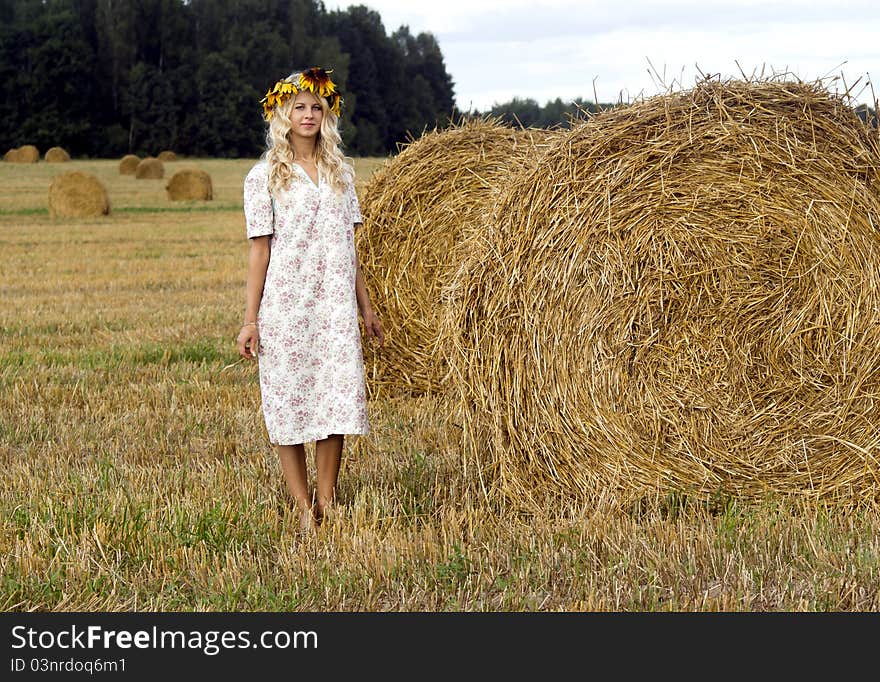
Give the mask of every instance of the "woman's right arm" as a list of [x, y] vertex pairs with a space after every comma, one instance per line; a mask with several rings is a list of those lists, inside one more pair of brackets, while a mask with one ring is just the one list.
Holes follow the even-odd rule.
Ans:
[[246, 291], [246, 306], [243, 324], [238, 336], [237, 343], [238, 352], [242, 357], [253, 360], [257, 355], [259, 344], [259, 330], [256, 324], [270, 257], [270, 235], [250, 238]]

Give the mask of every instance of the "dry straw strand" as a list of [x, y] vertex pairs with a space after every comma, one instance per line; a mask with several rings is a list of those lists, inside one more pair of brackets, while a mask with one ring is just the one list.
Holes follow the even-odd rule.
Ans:
[[621, 502], [659, 491], [683, 491], [693, 496], [791, 494], [813, 499], [878, 499], [880, 482], [880, 145], [846, 102], [820, 85], [771, 78], [701, 82], [691, 90], [665, 94], [607, 110], [577, 125], [545, 154], [539, 167], [514, 179], [504, 190], [488, 226], [474, 233], [466, 258], [446, 289], [445, 356], [450, 368], [465, 459], [479, 468], [487, 495], [499, 495], [529, 507], [611, 491]]

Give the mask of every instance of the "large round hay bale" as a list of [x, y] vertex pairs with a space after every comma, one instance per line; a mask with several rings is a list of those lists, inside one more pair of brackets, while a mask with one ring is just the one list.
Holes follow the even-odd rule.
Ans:
[[90, 217], [109, 214], [110, 208], [108, 195], [105, 187], [95, 175], [78, 171], [68, 171], [55, 176], [49, 186], [48, 199], [49, 213], [51, 217]]
[[170, 150], [163, 150], [158, 154], [157, 158], [164, 162], [171, 162], [177, 160], [177, 156], [175, 152]]
[[37, 163], [40, 159], [40, 154], [38, 148], [33, 145], [24, 145], [12, 151], [9, 161], [17, 163]]
[[161, 179], [164, 175], [164, 166], [162, 161], [154, 157], [146, 157], [139, 162], [136, 168], [135, 175], [136, 179]]
[[140, 157], [134, 154], [128, 154], [123, 156], [119, 163], [119, 173], [122, 175], [135, 175], [138, 165], [142, 161]]
[[3, 158], [4, 162], [15, 162], [16, 157], [18, 152], [18, 148], [11, 148], [5, 153]]
[[575, 127], [542, 157], [541, 164], [509, 185], [497, 205], [491, 229], [472, 244], [471, 255], [447, 289], [449, 342], [444, 354], [452, 368], [464, 451], [478, 466], [488, 490], [528, 505], [602, 497], [622, 502], [673, 491], [696, 497], [790, 495], [827, 500], [880, 499], [880, 144], [843, 100], [817, 85], [770, 81], [705, 81], [689, 91], [661, 95], [606, 111]]
[[443, 391], [446, 367], [436, 355], [440, 315], [440, 291], [456, 262], [455, 251], [465, 232], [476, 227], [493, 204], [499, 187], [525, 164], [533, 162], [551, 134], [548, 130], [515, 128], [503, 124], [500, 119], [484, 118], [429, 132], [406, 145], [372, 174], [363, 191], [362, 211], [365, 223], [358, 234], [360, 259], [373, 302], [386, 331], [386, 346], [376, 349], [367, 343], [364, 348], [368, 391], [372, 398], [381, 395], [416, 395]]
[[166, 186], [169, 199], [173, 201], [184, 200], [211, 200], [213, 196], [212, 181], [210, 176], [206, 171], [199, 169], [183, 169], [174, 173]]
[[51, 163], [56, 163], [69, 162], [71, 158], [68, 152], [61, 147], [54, 146], [47, 150], [44, 156], [44, 161]]

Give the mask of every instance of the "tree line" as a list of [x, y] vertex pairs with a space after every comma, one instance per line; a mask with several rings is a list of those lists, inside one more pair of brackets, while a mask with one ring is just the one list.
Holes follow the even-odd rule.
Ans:
[[333, 69], [332, 79], [340, 85], [344, 98], [341, 132], [349, 155], [382, 155], [395, 150], [399, 142], [455, 119], [453, 84], [436, 39], [429, 33], [412, 34], [406, 25], [387, 35], [379, 14], [361, 5], [328, 12], [320, 0], [0, 0], [0, 150], [31, 143], [41, 149], [58, 145], [79, 156], [112, 157], [126, 153], [153, 154], [165, 149], [196, 156], [243, 157], [259, 155], [265, 144], [260, 99], [272, 84], [293, 70], [318, 65]]
[[583, 119], [601, 110], [611, 108], [612, 104], [599, 104], [579, 98], [566, 102], [559, 98], [547, 102], [542, 106], [535, 99], [515, 97], [506, 103], [495, 104], [488, 110], [488, 114], [510, 124], [541, 128], [568, 127], [573, 120]]
[[[487, 113], [511, 124], [532, 127], [548, 128], [569, 126], [573, 120], [583, 119], [601, 110], [612, 108], [616, 104], [608, 103], [599, 104], [578, 98], [566, 103], [560, 98], [549, 101], [543, 106], [532, 98], [514, 98], [508, 102], [494, 105]], [[865, 123], [878, 129], [878, 117], [874, 109], [863, 103], [854, 107], [855, 114]]]

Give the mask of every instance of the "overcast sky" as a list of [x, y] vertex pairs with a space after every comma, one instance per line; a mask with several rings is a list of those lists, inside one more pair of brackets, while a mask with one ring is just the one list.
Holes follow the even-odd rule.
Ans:
[[[788, 72], [805, 81], [824, 79], [832, 91], [850, 90], [856, 101], [872, 104], [875, 96], [880, 98], [880, 0], [809, 2], [802, 0], [677, 1], [623, 0], [600, 2], [589, 0], [436, 0], [428, 3], [409, 0], [370, 0], [363, 2], [324, 2], [328, 10], [363, 4], [378, 12], [389, 35], [405, 23], [413, 34], [430, 31], [437, 39], [454, 83], [456, 104], [462, 109], [488, 110], [493, 105], [516, 97], [536, 99], [541, 105], [556, 97], [614, 102], [692, 86], [701, 72], [740, 78], [740, 67], [745, 74]], [[871, 77], [879, 79], [873, 93], [868, 83]]]

